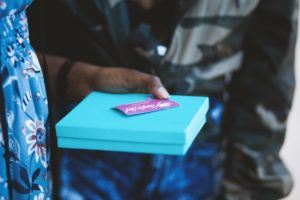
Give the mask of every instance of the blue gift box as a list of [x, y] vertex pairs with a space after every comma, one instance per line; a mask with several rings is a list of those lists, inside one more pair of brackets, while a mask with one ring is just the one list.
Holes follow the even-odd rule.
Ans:
[[170, 99], [179, 103], [179, 107], [169, 109], [155, 112], [130, 116], [127, 116], [113, 108], [122, 104], [144, 101], [150, 95], [142, 94], [113, 94], [93, 92], [80, 103], [66, 116], [61, 121], [56, 124], [56, 132], [58, 139], [58, 147], [65, 148], [114, 151], [161, 154], [184, 155], [187, 151], [203, 126], [206, 121], [206, 116], [209, 106], [209, 102], [207, 97], [184, 96], [171, 95]]

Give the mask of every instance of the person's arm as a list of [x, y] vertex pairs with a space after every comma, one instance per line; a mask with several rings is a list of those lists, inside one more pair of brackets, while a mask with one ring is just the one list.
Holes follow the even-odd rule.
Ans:
[[[292, 187], [293, 182], [289, 173], [279, 157], [279, 152], [282, 146], [285, 136], [288, 115], [291, 108], [294, 86], [294, 80], [293, 57], [295, 45], [295, 22], [292, 15], [295, 7], [295, 0], [264, 0], [259, 3], [257, 8], [251, 17], [251, 22], [244, 40], [244, 47], [245, 55], [241, 70], [233, 74], [229, 87], [229, 97], [228, 108], [225, 115], [226, 125], [226, 132], [228, 139], [228, 153], [226, 178], [229, 178], [227, 191], [229, 198], [234, 198], [234, 195], [242, 195], [231, 190], [235, 182], [238, 188], [254, 188], [249, 191], [250, 198], [258, 199], [279, 199], [288, 194]], [[290, 63], [284, 62], [290, 53]], [[244, 189], [239, 190], [246, 196]]]
[[[66, 77], [66, 82], [68, 86], [66, 89], [66, 98], [71, 101], [77, 101], [83, 99], [90, 91], [101, 91], [115, 93], [152, 93], [155, 97], [164, 99], [169, 98], [169, 94], [162, 84], [159, 78], [155, 76], [137, 71], [123, 68], [113, 67], [102, 67], [78, 61], [74, 63], [74, 66], [70, 70]], [[49, 80], [54, 98], [57, 97], [57, 93], [56, 89], [60, 86], [57, 78], [61, 68], [67, 60], [66, 58], [50, 55], [46, 55], [46, 57], [48, 68]], [[41, 55], [38, 55], [41, 61], [42, 60]]]
[[[234, 74], [229, 86], [230, 106], [231, 104], [230, 116], [236, 115], [231, 120], [231, 135], [237, 135], [233, 139], [243, 143], [248, 143], [253, 148], [264, 148], [262, 149], [272, 148], [274, 153], [279, 151], [279, 146], [275, 148], [271, 142], [266, 145], [265, 140], [275, 136], [274, 140], [280, 139], [282, 144], [283, 137], [277, 138], [277, 132], [281, 132], [285, 130], [287, 117], [291, 106], [294, 83], [293, 65], [287, 65], [283, 63], [289, 51], [294, 52], [295, 45], [291, 41], [293, 30], [292, 14], [294, 9], [294, 0], [288, 0], [284, 1], [278, 0], [266, 0], [260, 2], [251, 19], [251, 23], [249, 27], [245, 38], [243, 47], [245, 54], [241, 69]], [[253, 140], [253, 145], [247, 138], [252, 131], [255, 132], [259, 131], [261, 134], [255, 134], [255, 138], [261, 138], [258, 143]], [[253, 122], [252, 126], [241, 125], [249, 122]], [[258, 124], [260, 128], [255, 127]], [[244, 132], [243, 135], [240, 131]]]

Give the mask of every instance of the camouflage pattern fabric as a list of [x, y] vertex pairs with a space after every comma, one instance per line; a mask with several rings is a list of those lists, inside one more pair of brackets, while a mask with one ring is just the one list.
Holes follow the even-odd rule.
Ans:
[[[280, 150], [284, 141], [288, 116], [291, 106], [295, 84], [294, 73], [294, 53], [296, 41], [297, 27], [298, 2], [289, 5], [288, 2], [277, 2], [265, 1], [255, 12], [256, 18], [246, 38], [246, 50], [248, 49], [248, 55], [244, 61], [243, 68], [238, 72], [234, 74], [228, 88], [230, 99], [227, 104], [227, 110], [225, 116], [225, 132], [227, 139], [227, 155], [226, 172], [223, 184], [223, 189], [224, 199], [236, 199], [247, 200], [255, 199], [259, 200], [270, 199], [279, 199], [289, 194], [293, 186], [293, 181], [291, 175], [284, 164], [279, 155]], [[261, 23], [257, 23], [261, 19]]]
[[[286, 122], [291, 106], [294, 88], [293, 58], [295, 45], [296, 31], [295, 27], [296, 17], [294, 10], [298, 7], [295, 0], [164, 0], [152, 11], [150, 20], [136, 19], [144, 15], [136, 15], [138, 7], [129, 7], [133, 2], [123, 0], [91, 1], [60, 0], [52, 2], [57, 16], [48, 17], [53, 21], [48, 23], [53, 30], [61, 29], [58, 35], [54, 30], [48, 37], [48, 52], [104, 66], [119, 66], [133, 68], [158, 75], [170, 91], [177, 94], [204, 95], [217, 98], [224, 109], [224, 117], [214, 117], [203, 138], [199, 138], [195, 146], [209, 142], [223, 148], [226, 155], [224, 166], [224, 177], [222, 182], [211, 182], [212, 189], [214, 184], [223, 185], [219, 199], [256, 199], [278, 199], [286, 195], [291, 191], [293, 184], [291, 176], [278, 154], [285, 138]], [[194, 181], [194, 186], [185, 192], [201, 190], [197, 186], [206, 179]], [[215, 199], [216, 189], [210, 196], [195, 196], [191, 199]], [[195, 173], [203, 173], [200, 161], [194, 168]], [[202, 149], [202, 153], [192, 154], [200, 160], [208, 149]], [[163, 42], [160, 38], [166, 28], [168, 39]], [[222, 156], [212, 157], [217, 162], [222, 163]], [[107, 178], [103, 177], [102, 181], [114, 181], [113, 177]], [[190, 182], [183, 178], [175, 184]], [[211, 172], [218, 174], [223, 170], [219, 169]], [[155, 15], [164, 17], [155, 19]], [[212, 117], [216, 112], [210, 111]], [[215, 104], [212, 109], [218, 110]], [[165, 177], [170, 173], [166, 170]], [[159, 7], [165, 7], [162, 12]], [[219, 129], [216, 135], [214, 129]], [[158, 25], [152, 21], [159, 21]], [[157, 181], [157, 187], [161, 184]], [[218, 155], [224, 154], [219, 151]]]

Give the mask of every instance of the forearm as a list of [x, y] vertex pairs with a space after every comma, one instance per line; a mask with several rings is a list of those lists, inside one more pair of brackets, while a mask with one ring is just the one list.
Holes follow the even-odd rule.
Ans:
[[[288, 114], [291, 104], [291, 93], [293, 93], [293, 65], [287, 65], [283, 63], [289, 53], [293, 56], [294, 50], [295, 36], [294, 22], [292, 17], [294, 0], [278, 1], [262, 1], [252, 16], [252, 22], [244, 40], [244, 50], [245, 52], [243, 64], [240, 71], [234, 73], [228, 88], [234, 111], [230, 111], [233, 115], [236, 111], [238, 116], [242, 111], [238, 111], [238, 107], [252, 114], [254, 119], [262, 121], [255, 123], [264, 126], [260, 129], [263, 133], [268, 131], [272, 134], [276, 134], [277, 129], [284, 130]], [[233, 127], [245, 132], [250, 133], [251, 127], [243, 126], [239, 126], [233, 122]], [[273, 122], [267, 120], [265, 116], [272, 116]], [[269, 113], [262, 114], [261, 107]], [[261, 148], [266, 149], [265, 143], [261, 143]], [[253, 131], [259, 130], [253, 127]], [[244, 120], [245, 123], [250, 120]], [[242, 118], [236, 117], [237, 120]]]
[[[159, 78], [155, 76], [137, 71], [124, 68], [99, 66], [83, 62], [78, 61], [74, 63], [70, 70], [66, 75], [63, 83], [59, 82], [62, 69], [67, 61], [67, 59], [62, 57], [46, 54], [46, 59], [48, 67], [47, 67], [51, 89], [52, 89], [51, 93], [53, 93], [54, 101], [61, 100], [61, 97], [59, 91], [61, 87], [65, 87], [65, 91], [63, 91], [64, 99], [73, 102], [79, 101], [87, 95], [91, 90], [115, 93], [127, 93], [131, 92], [140, 93], [150, 93], [159, 98], [168, 98], [169, 94], [163, 86]], [[42, 57], [39, 53], [39, 58], [42, 64]], [[67, 85], [60, 85], [65, 84]]]

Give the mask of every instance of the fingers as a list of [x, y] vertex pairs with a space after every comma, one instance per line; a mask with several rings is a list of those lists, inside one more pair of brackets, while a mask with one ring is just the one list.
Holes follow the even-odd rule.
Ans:
[[98, 90], [109, 92], [118, 93], [129, 93], [133, 92], [142, 93], [151, 93], [154, 97], [162, 99], [169, 99], [169, 94], [163, 85], [158, 77], [145, 73], [134, 70], [127, 69], [123, 68], [110, 68], [108, 69], [103, 69], [97, 79], [96, 83]]
[[131, 73], [129, 84], [133, 89], [134, 87], [135, 92], [148, 93], [150, 92], [154, 97], [161, 99], [168, 99], [170, 95], [169, 94], [168, 92], [161, 82], [161, 80], [156, 76], [136, 71], [131, 71], [130, 75]]
[[159, 78], [155, 76], [149, 75], [148, 82], [147, 86], [148, 86], [149, 91], [157, 98], [164, 99], [168, 99], [170, 95], [169, 94], [168, 92], [161, 82]]

